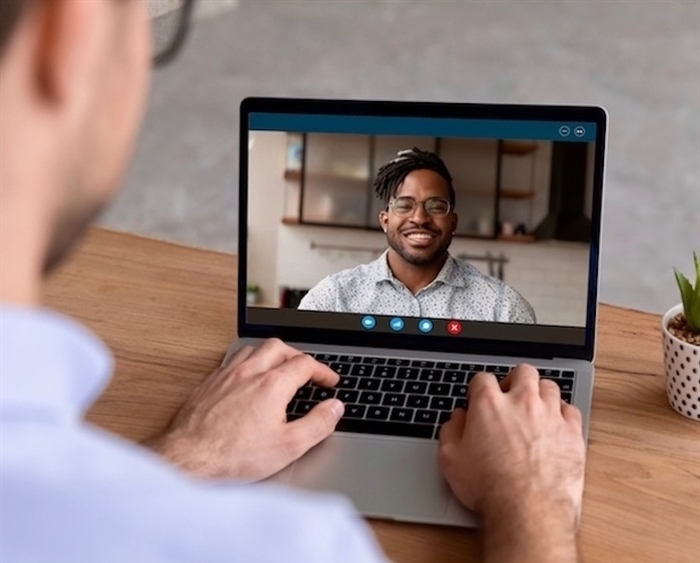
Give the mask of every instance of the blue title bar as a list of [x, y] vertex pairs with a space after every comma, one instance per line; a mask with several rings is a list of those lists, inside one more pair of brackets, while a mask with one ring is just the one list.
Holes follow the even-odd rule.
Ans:
[[439, 118], [302, 114], [270, 113], [254, 112], [249, 114], [249, 130], [293, 132], [421, 136], [434, 137], [510, 139], [582, 142], [596, 141], [596, 124], [591, 122], [526, 121], [518, 120]]

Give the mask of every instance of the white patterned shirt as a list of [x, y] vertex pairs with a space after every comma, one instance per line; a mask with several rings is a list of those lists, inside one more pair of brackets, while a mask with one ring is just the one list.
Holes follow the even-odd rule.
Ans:
[[526, 299], [515, 290], [500, 280], [483, 274], [473, 266], [449, 255], [441, 270], [432, 282], [414, 294], [394, 276], [388, 264], [386, 250], [376, 261], [327, 276], [309, 291], [300, 302], [298, 309], [332, 312], [438, 318], [517, 323], [536, 323], [535, 312]]

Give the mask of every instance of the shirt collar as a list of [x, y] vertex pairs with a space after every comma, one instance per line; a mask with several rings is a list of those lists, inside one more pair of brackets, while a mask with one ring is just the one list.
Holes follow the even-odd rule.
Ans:
[[23, 413], [28, 408], [46, 413], [51, 412], [62, 417], [74, 417], [83, 413], [100, 393], [108, 381], [113, 365], [113, 360], [104, 344], [85, 328], [69, 318], [46, 310], [22, 308], [3, 305], [0, 309], [0, 403], [3, 414], [21, 408]]
[[[460, 264], [449, 254], [443, 266], [436, 277], [427, 287], [429, 287], [438, 282], [457, 287], [465, 287], [467, 283], [465, 272], [461, 272]], [[370, 264], [370, 270], [369, 281], [375, 283], [386, 281], [394, 283], [398, 282], [388, 264], [388, 249], [376, 260]], [[467, 275], [473, 275], [471, 269], [475, 269], [471, 265], [463, 264], [467, 269]]]

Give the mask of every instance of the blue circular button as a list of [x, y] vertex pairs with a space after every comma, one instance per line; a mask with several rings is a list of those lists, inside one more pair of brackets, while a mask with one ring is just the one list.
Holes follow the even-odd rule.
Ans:
[[418, 324], [418, 328], [421, 332], [426, 333], [430, 333], [433, 329], [433, 322], [428, 319], [421, 319]]
[[405, 325], [404, 320], [398, 317], [395, 317], [391, 319], [389, 324], [391, 329], [395, 331], [402, 331]]
[[367, 315], [369, 316], [364, 316], [361, 320], [362, 327], [368, 330], [375, 328], [376, 324], [376, 319], [372, 316]]

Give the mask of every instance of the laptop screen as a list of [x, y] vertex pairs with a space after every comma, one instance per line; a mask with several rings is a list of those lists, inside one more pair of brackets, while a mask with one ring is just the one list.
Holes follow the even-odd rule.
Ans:
[[288, 339], [449, 350], [498, 351], [505, 342], [525, 350], [592, 356], [600, 225], [605, 113], [597, 108], [247, 99], [241, 107], [241, 197], [239, 334], [277, 335]]

